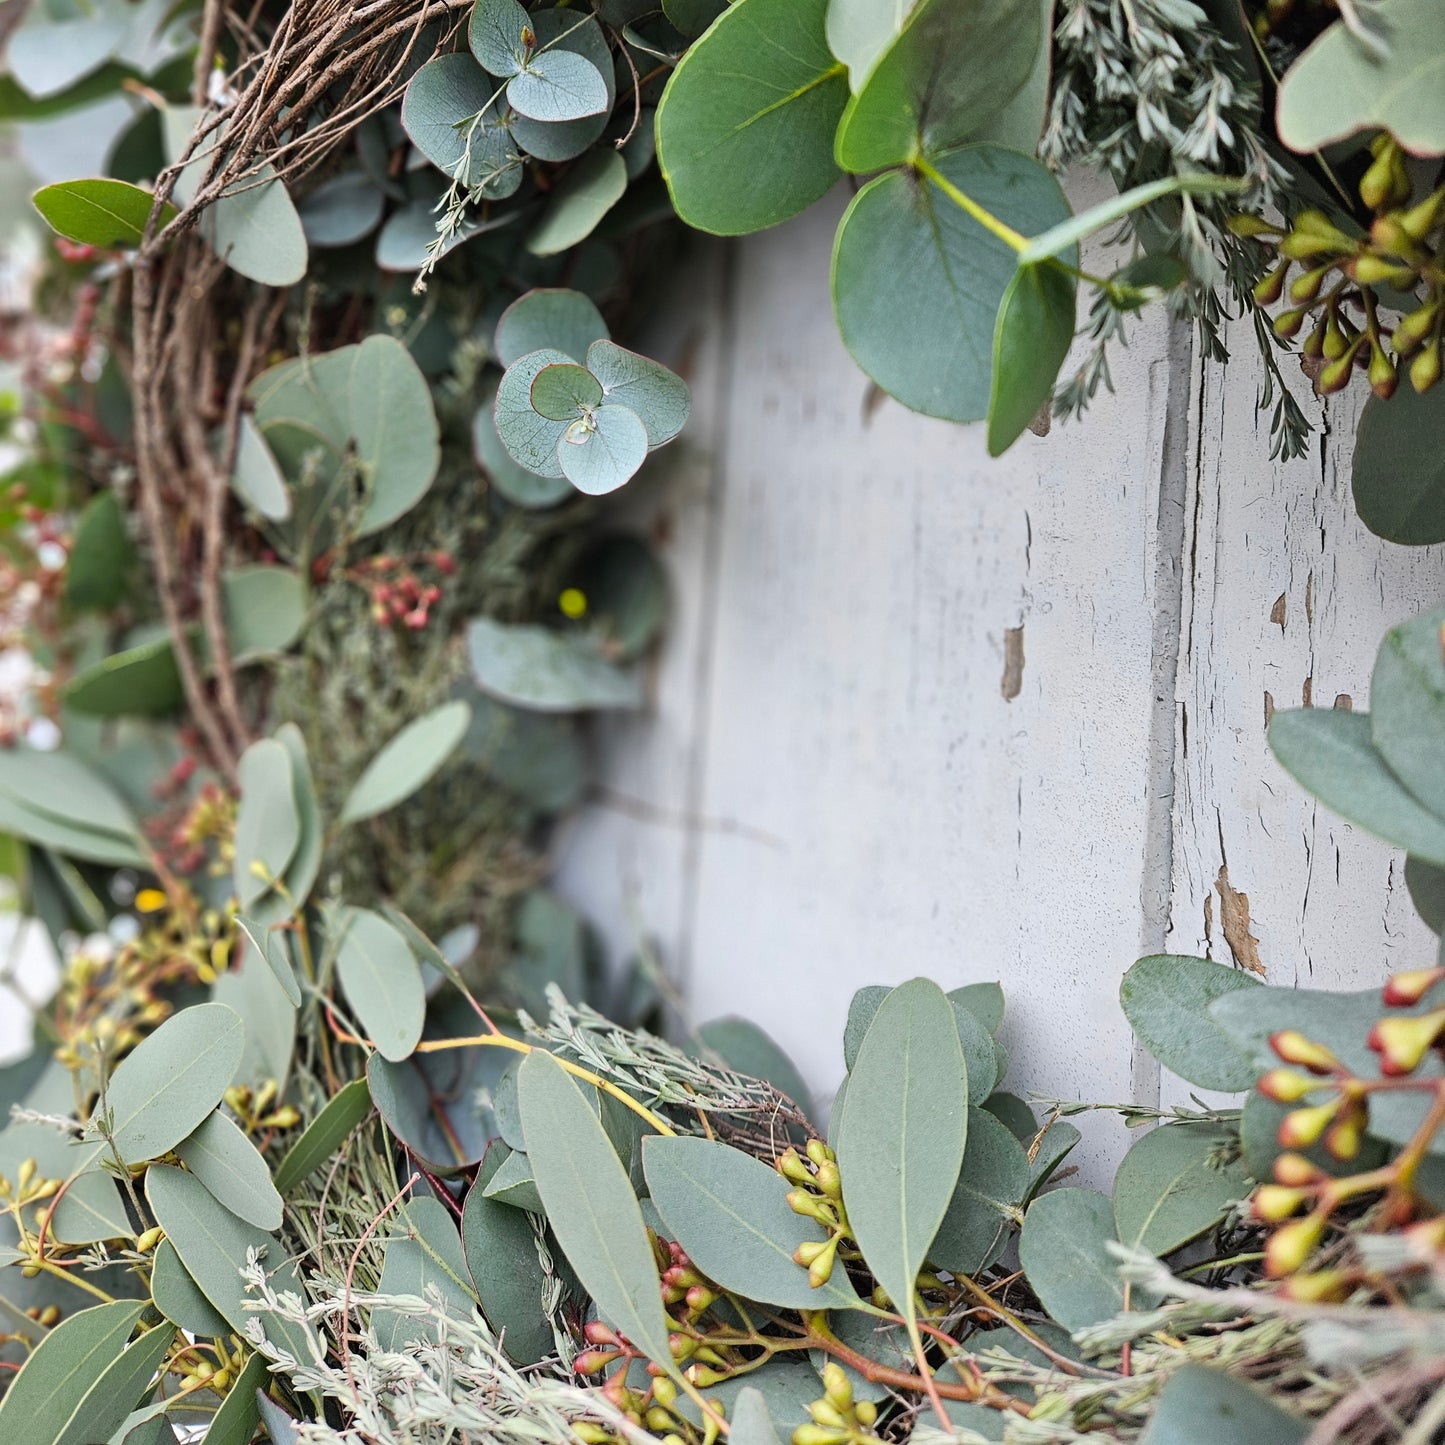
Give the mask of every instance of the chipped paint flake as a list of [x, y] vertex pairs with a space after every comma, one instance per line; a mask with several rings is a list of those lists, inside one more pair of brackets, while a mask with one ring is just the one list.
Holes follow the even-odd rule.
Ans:
[[1248, 895], [1233, 888], [1229, 881], [1227, 864], [1222, 864], [1216, 879], [1215, 888], [1222, 902], [1220, 911], [1223, 933], [1236, 965], [1262, 977], [1266, 976], [1266, 969], [1259, 956], [1257, 939], [1250, 933], [1250, 916]]

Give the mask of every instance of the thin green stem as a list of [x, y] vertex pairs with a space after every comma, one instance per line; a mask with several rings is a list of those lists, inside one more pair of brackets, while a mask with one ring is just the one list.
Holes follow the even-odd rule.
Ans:
[[1016, 252], [1022, 252], [1029, 243], [1028, 239], [1004, 223], [961, 190], [926, 159], [920, 156], [911, 161], [912, 169], [930, 181], [969, 216]]

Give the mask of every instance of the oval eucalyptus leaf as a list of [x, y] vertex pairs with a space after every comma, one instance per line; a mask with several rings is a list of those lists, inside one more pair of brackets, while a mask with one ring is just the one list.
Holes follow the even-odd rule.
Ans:
[[662, 1304], [657, 1268], [633, 1187], [593, 1109], [555, 1059], [538, 1049], [527, 1056], [519, 1070], [519, 1094], [530, 1159], [547, 1218], [570, 1264], [603, 1318], [672, 1376], [678, 1372], [670, 1350], [668, 1322]]
[[144, 1311], [144, 1304], [121, 1300], [76, 1312], [49, 1331], [32, 1351], [0, 1401], [0, 1439], [55, 1442], [76, 1410], [82, 1405], [98, 1374], [117, 1358]]
[[305, 1297], [295, 1266], [274, 1237], [239, 1219], [213, 1198], [200, 1181], [182, 1170], [157, 1163], [146, 1172], [145, 1191], [153, 1213], [192, 1279], [235, 1334], [246, 1335], [248, 1321], [259, 1320], [268, 1340], [302, 1360], [314, 1360], [317, 1345], [308, 1329], [271, 1311], [244, 1308], [255, 1297], [247, 1292], [242, 1276], [249, 1250], [256, 1250], [277, 1294], [288, 1292]]
[[243, 662], [255, 656], [284, 652], [300, 637], [306, 621], [307, 595], [305, 585], [299, 574], [289, 569], [275, 566], [258, 565], [235, 568], [221, 574], [221, 591], [227, 636], [233, 661]]
[[1445, 388], [1437, 386], [1422, 394], [1402, 385], [1388, 401], [1374, 396], [1367, 401], [1358, 423], [1353, 460], [1353, 497], [1361, 519], [1371, 531], [1389, 541], [1405, 545], [1424, 545], [1445, 542]]
[[972, 137], [1016, 95], [1033, 69], [1039, 48], [1039, 9], [1037, 0], [974, 0], [962, 7], [953, 0], [922, 0], [855, 90], [838, 127], [835, 153], [840, 166], [856, 174], [904, 163], [916, 154], [934, 156]]
[[1271, 750], [1284, 768], [1305, 790], [1348, 820], [1429, 863], [1445, 867], [1445, 819], [1424, 806], [1405, 786], [1373, 745], [1370, 716], [1333, 709], [1308, 709], [1275, 713], [1267, 733]]
[[493, 413], [497, 433], [508, 454], [523, 468], [542, 477], [560, 477], [565, 476], [556, 452], [568, 424], [541, 417], [531, 405], [531, 386], [539, 372], [549, 365], [572, 363], [572, 358], [557, 350], [548, 348], [529, 353], [507, 367], [498, 388]]
[[[542, 477], [522, 466], [511, 456], [498, 435], [494, 411], [498, 384], [495, 380], [483, 391], [481, 403], [473, 418], [473, 453], [496, 492], [512, 505], [528, 509], [542, 509], [554, 506], [575, 494], [571, 485], [559, 471], [557, 477]], [[550, 460], [555, 467], [555, 456]]]
[[1076, 284], [1072, 275], [1046, 262], [1020, 267], [1006, 289], [995, 321], [987, 441], [990, 456], [1000, 456], [1026, 430], [1052, 398], [1055, 382], [1074, 337]]
[[1412, 856], [1406, 859], [1405, 880], [1416, 911], [1433, 933], [1440, 934], [1445, 931], [1445, 868], [1430, 865]]
[[291, 502], [288, 488], [274, 457], [251, 417], [243, 416], [240, 421], [232, 486], [237, 495], [263, 517], [271, 521], [285, 521], [291, 514]]
[[1276, 116], [1280, 139], [1292, 149], [1307, 155], [1362, 131], [1378, 129], [1390, 132], [1404, 149], [1420, 156], [1445, 155], [1445, 108], [1440, 105], [1441, 77], [1445, 70], [1445, 43], [1436, 0], [1387, 0], [1373, 8], [1389, 36], [1385, 46], [1366, 47], [1341, 18], [1329, 26], [1285, 73], [1279, 85]]
[[233, 882], [242, 910], [248, 910], [283, 878], [300, 842], [301, 824], [296, 805], [290, 753], [275, 739], [260, 739], [245, 750], [238, 767], [239, 800], [234, 843]]
[[0, 831], [68, 856], [123, 867], [146, 866], [147, 856], [125, 802], [102, 777], [65, 752], [43, 752], [24, 746], [0, 750]]
[[1215, 1226], [1223, 1219], [1230, 1205], [1250, 1194], [1250, 1186], [1243, 1166], [1237, 1162], [1224, 1167], [1212, 1167], [1211, 1159], [1229, 1148], [1232, 1142], [1216, 1125], [1162, 1124], [1137, 1139], [1120, 1164], [1114, 1180], [1114, 1213], [1118, 1237], [1125, 1245], [1144, 1249], [1158, 1256], [1167, 1255]]
[[121, 1350], [94, 1375], [83, 1398], [63, 1423], [59, 1419], [40, 1422], [46, 1430], [37, 1440], [38, 1445], [90, 1445], [94, 1441], [107, 1439], [122, 1426], [137, 1402], [148, 1396], [155, 1384], [157, 1372], [176, 1338], [175, 1325], [165, 1323], [148, 1330]]
[[687, 421], [690, 410], [690, 391], [681, 378], [655, 361], [601, 339], [592, 343], [587, 352], [587, 368], [600, 384], [604, 395], [609, 402], [622, 404], [635, 413], [644, 424], [650, 449], [661, 447], [678, 435]]
[[[151, 192], [118, 180], [95, 178], [63, 182], [45, 187], [35, 193], [32, 202], [55, 231], [73, 241], [107, 250], [123, 248], [134, 249], [142, 242], [154, 201]], [[176, 213], [176, 208], [168, 202], [162, 205], [156, 229], [162, 228]]]
[[533, 380], [530, 392], [532, 407], [542, 416], [555, 421], [569, 421], [577, 419], [583, 412], [599, 405], [603, 395], [602, 386], [584, 366], [560, 363], [543, 368]]
[[[544, 216], [528, 237], [527, 248], [533, 255], [541, 257], [553, 256], [576, 247], [592, 233], [603, 218], [622, 197], [627, 188], [627, 170], [623, 158], [611, 147], [594, 150], [563, 178], [551, 196]], [[512, 83], [514, 88], [525, 76]]]
[[967, 1126], [968, 1080], [953, 1009], [938, 985], [920, 977], [894, 989], [883, 999], [864, 1037], [849, 1078], [848, 1104], [839, 1127], [836, 1149], [851, 1230], [871, 1271], [905, 1317], [914, 1320], [916, 1279], [952, 1199], [964, 1156]]
[[830, 50], [847, 68], [850, 88], [855, 93], [860, 89], [880, 57], [886, 52], [917, 5], [919, 0], [894, 0], [881, 4], [876, 0], [829, 0], [826, 19], [826, 36]]
[[697, 1035], [699, 1043], [719, 1057], [728, 1068], [770, 1083], [808, 1115], [812, 1111], [811, 1094], [805, 1081], [793, 1062], [764, 1030], [749, 1019], [727, 1016], [702, 1024]]
[[524, 7], [515, 0], [476, 0], [469, 20], [468, 43], [475, 58], [489, 74], [500, 77], [509, 77], [519, 72], [527, 48], [524, 37], [529, 28], [529, 17]]
[[206, 1338], [223, 1338], [230, 1333], [230, 1327], [201, 1291], [184, 1267], [174, 1247], [169, 1240], [162, 1240], [154, 1252], [151, 1279], [151, 1296], [155, 1307], [176, 1326], [196, 1336]]
[[483, 617], [472, 622], [468, 629], [468, 645], [474, 677], [483, 691], [505, 703], [544, 712], [571, 712], [592, 709], [629, 709], [642, 705], [641, 681], [634, 674], [622, 672], [601, 658], [584, 640], [562, 636], [543, 627], [523, 624], [505, 624]]
[[933, 1263], [957, 1275], [976, 1275], [995, 1260], [1007, 1241], [1010, 1227], [1017, 1221], [1030, 1184], [1029, 1157], [1007, 1126], [985, 1110], [969, 1106], [967, 1140], [958, 1182], [928, 1255]]
[[291, 909], [300, 910], [308, 899], [319, 872], [324, 841], [322, 823], [304, 740], [298, 727], [293, 723], [285, 723], [275, 731], [274, 737], [286, 750], [291, 763], [293, 792], [300, 824], [300, 837], [285, 879]]
[[465, 1260], [485, 1316], [512, 1362], [525, 1367], [539, 1363], [555, 1349], [552, 1328], [542, 1304], [549, 1281], [540, 1261], [537, 1221], [523, 1212], [487, 1197], [485, 1191], [503, 1162], [504, 1150], [489, 1149], [477, 1178], [467, 1194], [462, 1218], [462, 1237]]
[[559, 48], [534, 52], [507, 85], [507, 100], [519, 114], [543, 122], [569, 122], [604, 113], [609, 106], [608, 89], [602, 73], [585, 56]]
[[1031, 1144], [1039, 1133], [1038, 1121], [1029, 1105], [1012, 1093], [995, 1092], [981, 1106], [1004, 1124], [1015, 1137], [1027, 1147]]
[[568, 425], [557, 443], [557, 457], [564, 474], [578, 490], [588, 495], [604, 495], [621, 488], [640, 468], [648, 455], [648, 436], [640, 417], [625, 406], [609, 404]]
[[248, 952], [237, 964], [236, 959], [212, 984], [211, 1001], [233, 1009], [245, 1023], [245, 1040], [241, 1058], [232, 1083], [256, 1089], [273, 1081], [283, 1090], [293, 1058], [298, 1013], [270, 968], [262, 966], [261, 960]]
[[1188, 1082], [1199, 1087], [1233, 1094], [1251, 1088], [1258, 1074], [1251, 1059], [1241, 1053], [1210, 1015], [1208, 1005], [1228, 992], [1261, 986], [1249, 973], [1205, 959], [1158, 954], [1138, 960], [1125, 974], [1118, 989], [1121, 1007], [1134, 1033], [1159, 1063]]
[[1431, 813], [1445, 822], [1445, 680], [1445, 611], [1433, 611], [1392, 628], [1386, 635], [1378, 652], [1370, 686], [1371, 741], [1392, 772]]
[[[965, 1061], [970, 1099], [987, 1099], [999, 1081], [998, 1047], [967, 999], [949, 994], [949, 999]], [[855, 993], [851, 1001], [843, 1039], [845, 1068], [851, 1070], [864, 1037], [882, 1002], [892, 992], [887, 986], [867, 986]]]
[[518, 145], [532, 157], [549, 163], [571, 160], [585, 153], [603, 134], [616, 100], [615, 66], [609, 42], [595, 19], [582, 17], [575, 9], [560, 7], [532, 12], [530, 22], [539, 47], [573, 52], [590, 62], [602, 77], [607, 97], [602, 111], [574, 121], [538, 121], [519, 113], [512, 116], [511, 131]]
[[[69, 9], [36, 5], [24, 15], [7, 42], [6, 69], [25, 93], [38, 99], [61, 97], [73, 86], [96, 73], [123, 43], [132, 23], [129, 7]], [[114, 77], [107, 89], [117, 84]]]
[[1124, 1286], [1106, 1244], [1117, 1239], [1111, 1203], [1105, 1195], [1087, 1189], [1065, 1188], [1043, 1195], [1033, 1202], [1026, 1213], [1019, 1244], [1020, 1261], [1029, 1282], [1050, 1316], [1073, 1333], [1118, 1314], [1124, 1309]]
[[115, 607], [123, 598], [135, 559], [135, 551], [127, 533], [121, 507], [114, 491], [107, 490], [94, 497], [82, 511], [77, 521], [66, 566], [65, 597], [70, 606], [88, 610], [105, 610]]
[[1139, 1445], [1238, 1445], [1245, 1440], [1251, 1445], [1300, 1445], [1310, 1433], [1309, 1422], [1282, 1409], [1256, 1387], [1219, 1369], [1197, 1364], [1184, 1364], [1171, 1372], [1157, 1400]]
[[511, 1208], [515, 1211], [541, 1215], [545, 1210], [528, 1157], [524, 1151], [514, 1149], [500, 1161], [495, 1173], [484, 1187], [484, 1195], [489, 1201]]
[[955, 1008], [955, 1014], [960, 1006], [973, 1015], [988, 1034], [996, 1035], [1002, 1024], [1005, 1010], [1005, 997], [1001, 985], [995, 981], [987, 981], [962, 986], [948, 991], [947, 996]]
[[437, 56], [418, 70], [406, 87], [401, 114], [403, 128], [421, 153], [445, 174], [469, 187], [482, 187], [508, 165], [516, 149], [493, 99], [495, 86], [474, 59], [463, 52]]
[[[845, 345], [863, 370], [884, 390], [914, 410], [955, 421], [981, 420], [987, 415], [991, 395], [993, 338], [998, 310], [1017, 268], [1014, 249], [971, 218], [931, 182], [898, 170], [874, 180], [855, 196], [840, 226], [834, 250], [833, 293], [835, 312]], [[975, 146], [938, 156], [934, 163], [942, 177], [1022, 235], [1044, 231], [1070, 214], [1056, 179], [1033, 159], [995, 146]]]
[[448, 1174], [477, 1162], [485, 1150], [485, 1140], [472, 1149], [454, 1130], [447, 1129], [434, 1104], [427, 1080], [416, 1059], [393, 1063], [377, 1053], [367, 1062], [367, 1081], [371, 1098], [387, 1127], [412, 1152], [440, 1173]]
[[498, 320], [494, 341], [494, 352], [504, 367], [510, 367], [524, 356], [540, 351], [561, 352], [561, 360], [580, 363], [586, 359], [589, 348], [594, 342], [608, 337], [608, 328], [594, 302], [587, 296], [577, 291], [559, 288], [539, 288], [528, 292], [509, 305]]
[[264, 1390], [258, 1388], [255, 1395], [259, 1415], [273, 1445], [298, 1445], [300, 1437], [295, 1428], [295, 1420], [266, 1394]]
[[277, 1166], [274, 1179], [275, 1189], [284, 1196], [328, 1161], [342, 1148], [355, 1130], [372, 1113], [372, 1102], [368, 1080], [355, 1079], [341, 1088], [308, 1125]]
[[674, 69], [656, 114], [658, 161], [678, 215], [692, 227], [720, 234], [740, 234], [763, 229], [800, 213], [831, 188], [840, 175], [833, 154], [833, 138], [847, 98], [845, 67], [830, 54], [824, 30], [828, 0], [736, 0], [688, 51]]
[[361, 241], [380, 224], [385, 205], [385, 196], [363, 171], [347, 171], [325, 182], [303, 200], [298, 209], [306, 239], [311, 246], [319, 248], [345, 247]]
[[106, 1089], [105, 1106], [111, 1121], [110, 1135], [115, 1149], [126, 1163], [137, 1163], [161, 1157], [188, 1136], [220, 1102], [241, 1061], [244, 1036], [243, 1020], [230, 1008], [213, 1002], [184, 1007], [147, 1037], [118, 1065]]
[[428, 383], [406, 347], [391, 336], [373, 335], [356, 348], [346, 349], [353, 354], [347, 394], [349, 430], [370, 487], [370, 495], [358, 525], [358, 535], [365, 536], [381, 530], [412, 509], [432, 485], [440, 465], [440, 434]]
[[[454, 1218], [439, 1199], [418, 1197], [402, 1206], [387, 1242], [378, 1293], [426, 1298], [439, 1293], [445, 1313], [470, 1322], [476, 1304]], [[396, 1351], [421, 1341], [436, 1341], [440, 1338], [437, 1322], [378, 1307], [373, 1311], [371, 1324], [384, 1349]]]
[[286, 932], [280, 929], [269, 929], [253, 920], [237, 914], [236, 923], [258, 955], [262, 956], [293, 1007], [299, 1008], [302, 1000], [301, 989], [290, 958]]
[[703, 1273], [727, 1290], [774, 1307], [802, 1310], [857, 1307], [861, 1302], [843, 1270], [835, 1269], [831, 1278], [816, 1289], [810, 1284], [808, 1270], [792, 1257], [805, 1242], [822, 1243], [829, 1237], [817, 1221], [795, 1213], [786, 1200], [792, 1186], [777, 1170], [732, 1147], [703, 1138], [651, 1136], [643, 1141], [643, 1161], [649, 1193], [669, 1232]]
[[392, 1063], [408, 1058], [421, 1038], [425, 1018], [426, 998], [417, 961], [404, 937], [380, 915], [367, 909], [348, 908], [342, 921], [336, 963], [338, 978], [349, 1002], [380, 1053]]
[[471, 721], [471, 708], [462, 700], [440, 705], [406, 725], [372, 760], [347, 796], [341, 815], [342, 822], [356, 822], [386, 811], [409, 798], [441, 769], [463, 738]]
[[280, 1230], [283, 1214], [282, 1199], [272, 1181], [270, 1169], [254, 1145], [231, 1119], [217, 1111], [208, 1115], [196, 1129], [176, 1146], [176, 1155], [219, 1201], [241, 1219], [269, 1232]]
[[732, 1445], [781, 1445], [778, 1434], [772, 1423], [763, 1394], [756, 1388], [745, 1386], [739, 1392], [731, 1414], [731, 1426], [728, 1438]]
[[204, 1445], [250, 1445], [260, 1420], [257, 1395], [268, 1380], [267, 1359], [259, 1353], [252, 1353], [212, 1418], [204, 1438]]
[[1032, 1156], [1028, 1196], [1031, 1200], [1050, 1179], [1065, 1159], [1083, 1139], [1078, 1128], [1066, 1120], [1054, 1118], [1033, 1141], [1028, 1141], [1028, 1147]]
[[63, 694], [66, 705], [75, 712], [94, 717], [163, 717], [178, 710], [185, 698], [170, 638], [166, 636], [129, 647], [77, 672], [66, 686]]
[[[240, 275], [266, 286], [287, 287], [305, 278], [309, 252], [301, 219], [283, 181], [268, 162], [261, 164], [254, 173], [240, 177], [200, 215], [199, 230], [220, 258]], [[208, 167], [208, 158], [197, 163]]]

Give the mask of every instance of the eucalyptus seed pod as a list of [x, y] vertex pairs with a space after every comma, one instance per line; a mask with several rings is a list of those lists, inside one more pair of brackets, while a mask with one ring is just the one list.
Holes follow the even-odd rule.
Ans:
[[1358, 344], [1354, 344], [1334, 360], [1327, 362], [1320, 372], [1317, 383], [1317, 390], [1320, 395], [1331, 395], [1343, 390], [1349, 383], [1359, 349]]
[[1280, 229], [1259, 216], [1248, 213], [1239, 213], [1228, 218], [1225, 223], [1227, 229], [1236, 236], [1251, 238], [1266, 236], [1277, 236], [1281, 234]]
[[1445, 187], [1442, 187], [1424, 200], [1398, 214], [1398, 222], [1403, 231], [1414, 241], [1423, 241], [1440, 221], [1445, 218]]
[[1272, 328], [1276, 336], [1282, 340], [1293, 338], [1301, 329], [1308, 313], [1306, 308], [1294, 308], [1280, 313], [1273, 319]]
[[1387, 285], [1402, 290], [1416, 283], [1417, 273], [1413, 267], [1388, 260], [1373, 252], [1365, 252], [1346, 263], [1346, 271], [1361, 285]]
[[1433, 331], [1440, 308], [1440, 301], [1422, 304], [1417, 310], [1404, 317], [1396, 327], [1390, 342], [1397, 356], [1403, 357], [1411, 355], [1423, 344]]
[[[1254, 301], [1261, 306], [1271, 306], [1281, 298], [1288, 272], [1292, 263], [1287, 259], [1266, 274], [1251, 288]], [[1291, 296], [1297, 300], [1305, 300], [1313, 298], [1295, 295], [1295, 288], [1291, 288]], [[1299, 286], [1300, 282], [1296, 281], [1295, 286]]]
[[853, 1390], [846, 1373], [836, 1362], [829, 1361], [824, 1367], [822, 1375], [826, 1398], [838, 1410], [847, 1411], [853, 1407]]
[[810, 1415], [816, 1424], [845, 1430], [849, 1424], [846, 1416], [827, 1398], [812, 1402], [808, 1407]]
[[1327, 318], [1322, 345], [1322, 354], [1327, 361], [1334, 361], [1343, 356], [1349, 347], [1351, 339], [1346, 330], [1346, 325], [1340, 315], [1337, 308], [1331, 307]]
[[1290, 299], [1298, 303], [1313, 302], [1318, 295], [1325, 278], [1333, 268], [1333, 262], [1307, 270], [1294, 280], [1289, 289]]
[[1398, 380], [1397, 368], [1381, 346], [1376, 342], [1371, 345], [1371, 354], [1368, 372], [1368, 379], [1373, 392], [1382, 399], [1388, 399], [1395, 391]]
[[1410, 181], [1402, 150], [1389, 134], [1383, 134], [1372, 143], [1371, 150], [1375, 158], [1361, 179], [1359, 190], [1361, 198], [1371, 210], [1380, 211], [1405, 204], [1410, 196]]
[[1411, 362], [1409, 374], [1411, 383], [1417, 393], [1423, 394], [1439, 382], [1442, 370], [1441, 354], [1442, 346], [1438, 339], [1431, 345], [1422, 350]]

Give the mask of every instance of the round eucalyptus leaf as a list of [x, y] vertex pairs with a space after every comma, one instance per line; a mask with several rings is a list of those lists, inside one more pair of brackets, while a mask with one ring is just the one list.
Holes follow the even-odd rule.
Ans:
[[1156, 1403], [1139, 1445], [1230, 1445], [1247, 1440], [1250, 1445], [1302, 1445], [1310, 1433], [1310, 1421], [1283, 1409], [1260, 1389], [1222, 1369], [1187, 1363], [1170, 1374]]
[[1030, 1187], [1030, 1165], [1025, 1148], [1006, 1125], [985, 1109], [969, 1106], [965, 1151], [959, 1179], [928, 1254], [934, 1263], [956, 1274], [977, 1274], [995, 1260], [1002, 1251]]
[[531, 406], [543, 417], [556, 421], [573, 421], [602, 402], [603, 387], [586, 367], [567, 363], [558, 363], [543, 368], [533, 380], [530, 391]]
[[509, 367], [529, 353], [545, 350], [560, 352], [564, 360], [580, 363], [587, 359], [588, 349], [596, 340], [608, 338], [608, 328], [594, 302], [581, 292], [559, 288], [539, 288], [528, 292], [509, 305], [498, 320], [494, 341], [495, 354], [503, 367]]
[[590, 495], [604, 495], [620, 488], [640, 469], [648, 454], [648, 438], [646, 430], [636, 413], [624, 406], [608, 404], [567, 426], [557, 444], [557, 457], [563, 473], [578, 490]]
[[499, 385], [493, 409], [496, 431], [507, 452], [519, 465], [541, 477], [558, 477], [566, 475], [556, 454], [567, 424], [540, 416], [531, 405], [531, 385], [537, 374], [548, 365], [572, 364], [573, 359], [560, 351], [544, 349], [528, 354], [509, 366]]
[[402, 122], [408, 136], [427, 159], [450, 177], [477, 189], [497, 200], [515, 191], [522, 179], [515, 146], [494, 101], [495, 88], [489, 77], [468, 54], [454, 53], [433, 58], [410, 80], [403, 99]]
[[1021, 88], [1034, 67], [1040, 44], [1039, 0], [973, 0], [965, 6], [953, 0], [922, 0], [859, 84], [849, 75], [856, 92], [838, 126], [835, 154], [841, 167], [858, 174], [905, 162], [915, 154], [934, 156], [967, 140], [998, 115]]
[[280, 653], [290, 647], [301, 634], [306, 620], [307, 596], [304, 581], [297, 572], [277, 566], [257, 565], [236, 568], [223, 573], [221, 580], [222, 603], [228, 641], [233, 661], [243, 661], [256, 655]]
[[616, 100], [615, 66], [609, 44], [595, 18], [581, 16], [575, 9], [554, 8], [533, 13], [530, 22], [540, 48], [576, 53], [595, 67], [603, 79], [606, 90], [606, 106], [596, 114], [569, 121], [536, 120], [517, 112], [510, 120], [512, 135], [521, 149], [537, 159], [557, 163], [583, 155], [602, 135]]
[[1212, 1159], [1230, 1144], [1230, 1139], [1212, 1124], [1162, 1124], [1137, 1139], [1119, 1166], [1114, 1183], [1114, 1211], [1119, 1240], [1127, 1246], [1142, 1248], [1163, 1257], [1206, 1232], [1222, 1220], [1230, 1205], [1246, 1196], [1251, 1191], [1244, 1167], [1238, 1162], [1215, 1168]]
[[521, 68], [526, 49], [524, 34], [529, 28], [529, 18], [525, 8], [515, 0], [477, 0], [473, 7], [468, 30], [468, 43], [475, 58], [489, 74], [500, 77], [513, 77]]
[[410, 510], [430, 488], [440, 465], [439, 429], [428, 384], [408, 350], [392, 336], [372, 335], [352, 351], [352, 364], [346, 398], [350, 432], [370, 492], [356, 531], [361, 537], [383, 529]]
[[332, 248], [352, 245], [369, 235], [381, 221], [385, 200], [384, 195], [362, 171], [350, 171], [334, 177], [324, 183], [302, 201], [298, 209], [306, 239], [313, 248]]
[[726, 0], [663, 0], [663, 9], [667, 18], [682, 35], [689, 38], [700, 36], [728, 8]]
[[1353, 496], [1361, 519], [1371, 531], [1389, 541], [1407, 545], [1427, 545], [1445, 541], [1445, 387], [1437, 386], [1422, 394], [1403, 384], [1388, 401], [1373, 396], [1366, 404], [1358, 425], [1353, 461]]
[[601, 71], [582, 55], [558, 47], [533, 53], [507, 86], [507, 100], [519, 114], [541, 122], [567, 122], [605, 113], [609, 104], [609, 89]]
[[242, 415], [238, 434], [232, 487], [238, 496], [264, 518], [271, 521], [285, 521], [291, 514], [291, 501], [286, 482], [276, 461], [254, 421], [249, 415]]
[[542, 712], [571, 712], [597, 708], [633, 708], [641, 705], [642, 689], [638, 678], [611, 665], [584, 639], [563, 636], [539, 626], [503, 623], [480, 617], [468, 627], [468, 646], [474, 676], [483, 691], [503, 702]]
[[[833, 259], [833, 304], [843, 340], [859, 365], [882, 389], [916, 411], [954, 421], [981, 420], [987, 415], [992, 388], [993, 335], [1000, 304], [1017, 268], [1014, 250], [970, 217], [931, 182], [910, 171], [895, 171], [873, 180], [854, 198], [838, 230]], [[964, 148], [935, 159], [939, 174], [989, 212], [1024, 235], [1037, 234], [1070, 215], [1056, 179], [1033, 159], [992, 145]]]
[[1002, 455], [1050, 402], [1057, 377], [1072, 343], [1075, 325], [1076, 282], [1072, 275], [1047, 261], [1036, 265], [1020, 266], [1005, 291], [995, 322], [987, 440], [990, 456]]
[[564, 475], [551, 478], [541, 477], [520, 465], [505, 448], [497, 432], [494, 409], [499, 377], [486, 390], [473, 420], [473, 453], [498, 494], [514, 505], [528, 509], [540, 509], [550, 507], [575, 494]]
[[1374, 746], [1407, 789], [1434, 814], [1445, 821], [1445, 772], [1440, 763], [1445, 754], [1445, 611], [1437, 610], [1391, 628], [1379, 648], [1371, 681], [1371, 735]]
[[613, 148], [605, 147], [594, 151], [581, 161], [559, 184], [541, 221], [527, 238], [527, 249], [535, 256], [551, 256], [572, 249], [588, 237], [611, 208], [622, 198], [627, 186], [626, 162]]
[[[1066, 1329], [1076, 1331], [1121, 1313], [1125, 1305], [1124, 1286], [1107, 1244], [1118, 1239], [1109, 1197], [1092, 1190], [1066, 1187], [1041, 1196], [1027, 1210], [1020, 1239], [1019, 1255], [1026, 1277], [1050, 1316]], [[1141, 1303], [1137, 1289], [1133, 1297], [1136, 1308]]]
[[[375, 260], [380, 271], [415, 272], [425, 264], [438, 238], [436, 226], [437, 216], [433, 200], [417, 200], [395, 212], [388, 218], [377, 237]], [[440, 248], [436, 255], [444, 256], [479, 235], [515, 224], [521, 212], [505, 211], [484, 221], [469, 216]], [[495, 198], [510, 194], [521, 183], [521, 167], [514, 166], [495, 182], [489, 193]], [[511, 191], [495, 189], [507, 176], [512, 179]]]
[[658, 160], [679, 217], [696, 228], [721, 234], [742, 234], [777, 224], [806, 209], [835, 183], [840, 174], [833, 155], [833, 137], [848, 95], [844, 66], [830, 54], [824, 30], [828, 0], [736, 0], [683, 56], [670, 78], [657, 112]]
[[647, 432], [650, 449], [655, 449], [674, 439], [686, 423], [690, 410], [690, 393], [685, 381], [660, 364], [604, 339], [593, 342], [587, 353], [587, 367], [599, 382], [608, 401], [624, 405], [637, 414]]

